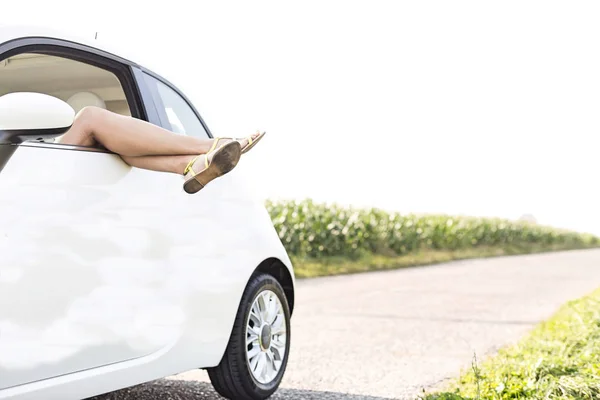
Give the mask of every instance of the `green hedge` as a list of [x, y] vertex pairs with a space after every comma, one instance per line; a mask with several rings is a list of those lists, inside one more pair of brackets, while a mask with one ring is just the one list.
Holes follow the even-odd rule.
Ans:
[[480, 246], [502, 247], [508, 245], [524, 246], [528, 245], [561, 246], [573, 248], [594, 246], [600, 244], [600, 240], [595, 236], [562, 230], [525, 222], [500, 219], [449, 216], [445, 215], [423, 215], [390, 213], [377, 209], [361, 209], [342, 207], [336, 205], [318, 204], [310, 200], [301, 201], [267, 201], [266, 205], [281, 240], [289, 253], [294, 256], [315, 258], [337, 256], [356, 258], [366, 254], [379, 254], [388, 256], [401, 255], [424, 250], [458, 250]]

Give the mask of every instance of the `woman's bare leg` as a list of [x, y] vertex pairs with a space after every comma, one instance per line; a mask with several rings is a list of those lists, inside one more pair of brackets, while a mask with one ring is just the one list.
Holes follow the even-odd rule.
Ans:
[[93, 146], [99, 143], [109, 150], [122, 156], [177, 155], [196, 155], [208, 152], [213, 143], [213, 139], [201, 139], [177, 134], [145, 121], [121, 115], [96, 107], [86, 107], [78, 113], [71, 128], [61, 138], [60, 143], [82, 146]]
[[187, 155], [176, 155], [174, 156], [141, 156], [137, 157], [121, 156], [124, 161], [131, 166], [143, 169], [162, 172], [168, 172], [182, 175], [186, 167], [195, 156]]
[[[98, 144], [119, 155], [128, 164], [134, 167], [156, 171], [183, 174], [186, 166], [195, 156], [207, 153], [213, 145], [214, 139], [201, 139], [177, 134], [142, 120], [124, 116], [96, 107], [86, 107], [78, 113], [71, 128], [61, 138], [60, 143], [81, 146], [94, 146]], [[245, 146], [249, 141], [245, 138], [239, 140], [241, 146]], [[258, 133], [251, 136], [256, 137]]]

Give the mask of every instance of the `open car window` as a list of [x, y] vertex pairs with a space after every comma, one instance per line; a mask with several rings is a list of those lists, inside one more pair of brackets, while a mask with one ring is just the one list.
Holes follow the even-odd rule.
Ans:
[[120, 82], [114, 73], [95, 66], [67, 58], [35, 53], [22, 53], [0, 61], [0, 96], [10, 93], [19, 92], [34, 92], [47, 94], [58, 98], [68, 103], [77, 112], [85, 106], [98, 106], [122, 115], [131, 116], [131, 110]]

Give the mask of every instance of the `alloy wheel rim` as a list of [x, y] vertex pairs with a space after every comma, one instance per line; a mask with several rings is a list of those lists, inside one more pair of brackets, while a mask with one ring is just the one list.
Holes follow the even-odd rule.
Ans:
[[250, 371], [255, 380], [263, 384], [267, 384], [273, 381], [280, 371], [285, 359], [287, 338], [286, 319], [282, 303], [276, 294], [270, 290], [266, 290], [259, 293], [254, 300], [246, 324], [246, 357]]

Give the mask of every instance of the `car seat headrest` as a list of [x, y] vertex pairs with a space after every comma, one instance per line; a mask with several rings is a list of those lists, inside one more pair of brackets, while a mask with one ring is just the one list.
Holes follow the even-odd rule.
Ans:
[[80, 92], [71, 96], [67, 101], [67, 102], [74, 110], [76, 114], [82, 109], [87, 106], [93, 106], [101, 108], [106, 109], [106, 105], [103, 99], [94, 93], [90, 92]]

